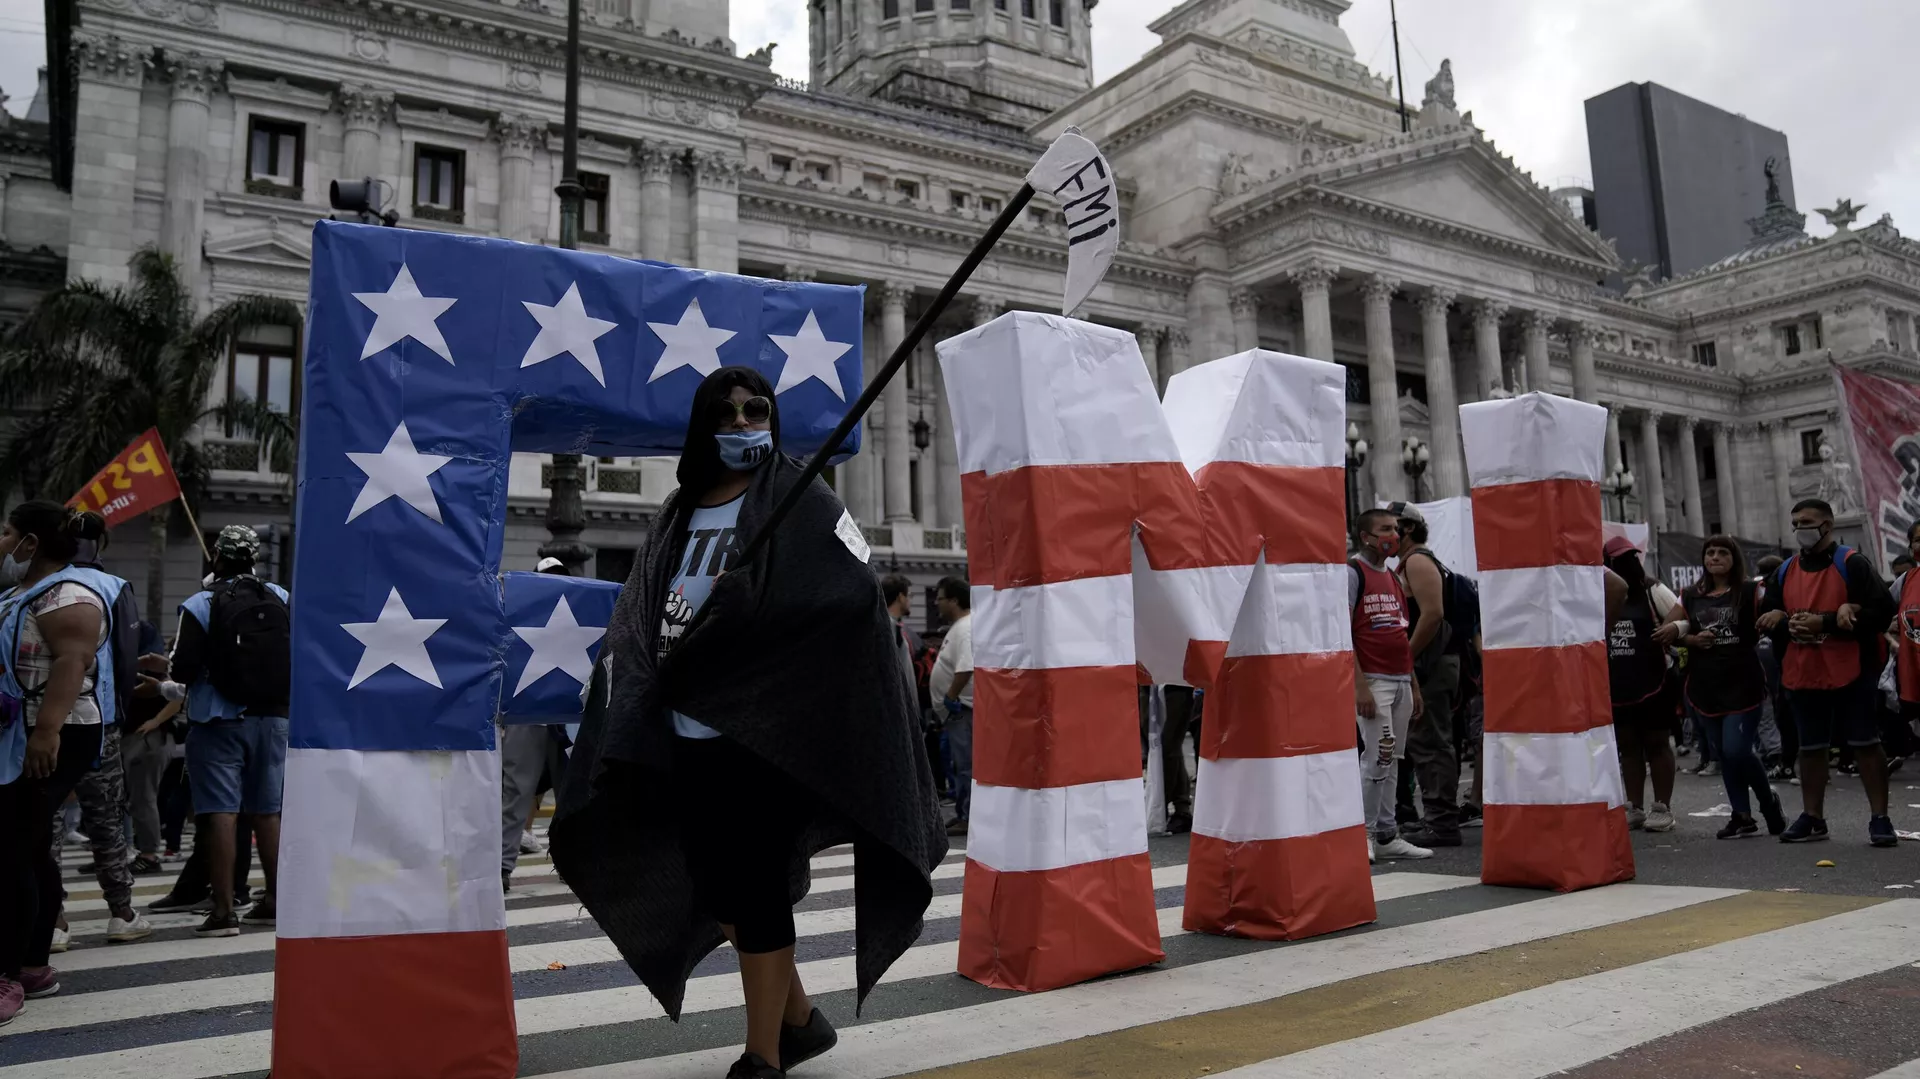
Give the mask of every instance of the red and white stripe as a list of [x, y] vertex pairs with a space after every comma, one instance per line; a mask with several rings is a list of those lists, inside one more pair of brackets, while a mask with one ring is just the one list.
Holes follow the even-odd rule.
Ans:
[[1548, 394], [1534, 394], [1461, 406], [1461, 425], [1472, 492], [1481, 602], [1484, 682], [1484, 837], [1482, 876], [1484, 883], [1572, 890], [1631, 879], [1635, 875], [1611, 713], [1607, 651], [1600, 494], [1606, 414], [1604, 408]]
[[[1193, 590], [1211, 603], [1212, 630], [1223, 645], [1217, 669], [1198, 672], [1208, 677], [1184, 915], [1186, 929], [1268, 939], [1298, 939], [1370, 922], [1376, 916], [1367, 860], [1355, 732], [1344, 518], [1344, 373], [1333, 364], [1256, 349], [1201, 365], [1171, 379], [1164, 407], [1186, 466], [1196, 478], [1208, 533], [1203, 555], [1215, 565], [1195, 569], [1135, 567], [1141, 594], [1178, 595], [1182, 578], [1242, 582], [1239, 592], [1223, 586]], [[1157, 556], [1152, 531], [1142, 530], [1147, 560]], [[1143, 640], [1173, 627], [1141, 624]]]
[[512, 1076], [519, 1062], [499, 867], [500, 766], [497, 752], [385, 752], [327, 749], [289, 749], [285, 770], [277, 922], [272, 1073], [280, 1079]]
[[960, 456], [972, 591], [974, 658], [974, 784], [958, 960], [959, 973], [987, 985], [1034, 992], [1162, 960], [1147, 844], [1137, 705], [1130, 559], [1137, 489], [1183, 472], [1135, 341], [1129, 333], [1054, 316], [1015, 311], [939, 345]]

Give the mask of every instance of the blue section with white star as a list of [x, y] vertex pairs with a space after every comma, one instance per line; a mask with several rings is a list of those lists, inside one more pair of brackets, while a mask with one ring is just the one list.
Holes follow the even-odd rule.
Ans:
[[552, 574], [512, 572], [504, 574], [506, 618], [514, 637], [508, 647], [500, 716], [505, 723], [579, 723], [583, 708], [583, 696], [621, 588], [617, 583]]
[[[563, 578], [544, 610], [508, 613], [517, 585], [502, 582], [500, 562], [512, 451], [567, 452], [606, 457], [678, 454], [694, 390], [706, 375], [726, 364], [754, 367], [777, 388], [784, 451], [799, 457], [817, 450], [861, 389], [862, 287], [771, 281], [497, 240], [322, 221], [315, 230], [302, 405], [291, 746], [382, 751], [491, 749], [496, 713], [530, 715], [515, 698], [570, 698], [572, 714], [617, 588]], [[858, 429], [835, 454], [858, 452]]]

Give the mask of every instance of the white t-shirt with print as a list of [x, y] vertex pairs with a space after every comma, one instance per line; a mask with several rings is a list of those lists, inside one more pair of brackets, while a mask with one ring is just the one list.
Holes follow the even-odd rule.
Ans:
[[[974, 668], [971, 635], [971, 614], [962, 617], [948, 629], [929, 677], [929, 688], [936, 701], [950, 697], [948, 690], [959, 674], [972, 672]], [[971, 679], [955, 697], [964, 705], [971, 708], [974, 702], [973, 684]]]
[[[103, 602], [90, 588], [73, 581], [66, 581], [48, 590], [29, 604], [26, 616], [22, 620], [17, 655], [16, 679], [23, 690], [34, 691], [44, 686], [50, 674], [53, 658], [37, 619], [54, 611], [77, 604], [90, 605], [100, 612], [100, 630], [96, 649], [107, 640], [109, 632], [107, 613]], [[94, 695], [95, 673], [89, 656], [89, 668], [75, 703], [66, 720], [68, 724], [101, 724], [102, 715]], [[25, 723], [30, 727], [36, 722], [42, 695], [31, 692], [24, 704]]]

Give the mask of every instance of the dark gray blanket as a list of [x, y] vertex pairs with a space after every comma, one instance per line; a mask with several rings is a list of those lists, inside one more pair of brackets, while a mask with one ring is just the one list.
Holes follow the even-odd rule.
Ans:
[[[670, 708], [692, 714], [780, 769], [813, 796], [817, 807], [790, 856], [791, 899], [806, 895], [809, 857], [828, 846], [855, 844], [856, 973], [860, 1003], [890, 965], [918, 938], [931, 893], [930, 875], [948, 849], [916, 716], [914, 694], [899, 663], [893, 628], [873, 573], [834, 532], [844, 507], [825, 482], [817, 480], [752, 564], [734, 567], [717, 580], [708, 601], [661, 665], [654, 660], [663, 603], [684, 547], [689, 500], [669, 497], [615, 609], [551, 831], [553, 864], [671, 1017], [678, 1019], [688, 974], [724, 938], [716, 924], [693, 909], [691, 885], [678, 843], [679, 814], [664, 770], [672, 758]], [[738, 534], [752, 537], [799, 474], [799, 464], [780, 454], [755, 475], [739, 514]]]

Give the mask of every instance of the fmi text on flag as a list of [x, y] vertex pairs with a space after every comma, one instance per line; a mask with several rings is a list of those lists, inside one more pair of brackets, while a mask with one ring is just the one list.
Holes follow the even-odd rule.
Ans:
[[1066, 218], [1069, 248], [1067, 277], [1061, 313], [1069, 315], [1079, 308], [1107, 272], [1119, 244], [1118, 194], [1111, 166], [1093, 143], [1071, 127], [1061, 134], [1027, 175], [1027, 183], [1037, 192], [1047, 193], [1057, 200]]

